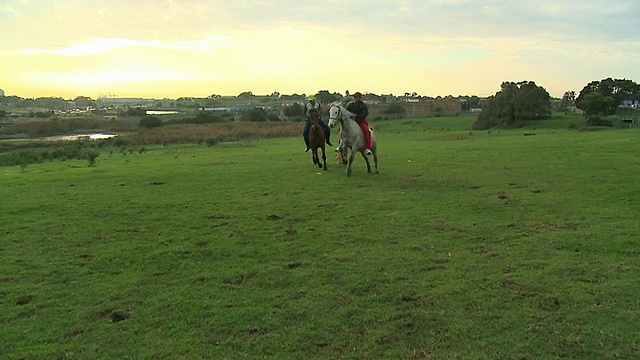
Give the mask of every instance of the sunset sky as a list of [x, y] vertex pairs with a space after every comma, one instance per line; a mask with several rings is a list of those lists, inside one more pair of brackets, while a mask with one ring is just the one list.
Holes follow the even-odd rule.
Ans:
[[534, 81], [558, 98], [567, 90], [580, 91], [588, 82], [608, 77], [640, 80], [640, 0], [590, 0], [586, 2], [534, 0], [400, 0], [396, 1], [190, 0], [0, 0], [0, 87], [8, 96], [33, 97], [55, 96], [70, 99], [80, 96], [98, 97], [109, 94], [119, 97], [171, 98], [187, 96], [204, 97], [214, 94], [235, 96], [246, 90], [260, 96], [278, 91], [283, 94], [308, 94], [323, 90], [342, 93], [356, 91], [399, 95], [412, 91], [424, 96], [467, 95], [487, 96], [498, 92], [502, 81]]

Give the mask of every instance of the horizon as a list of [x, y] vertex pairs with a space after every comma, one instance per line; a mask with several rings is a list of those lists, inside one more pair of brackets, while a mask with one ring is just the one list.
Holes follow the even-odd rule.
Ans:
[[[27, 97], [16, 94], [6, 94], [5, 90], [5, 98], [13, 96], [23, 99], [57, 98], [61, 98], [65, 100], [71, 101], [79, 97], [86, 97], [94, 101], [104, 98], [117, 99], [130, 99], [153, 100], [157, 101], [166, 100], [177, 100], [182, 98], [189, 99], [207, 99], [211, 96], [196, 97], [192, 96], [164, 97], [160, 97], [156, 98], [150, 97], [130, 96], [122, 97], [111, 94], [102, 94], [95, 98], [90, 96], [82, 95], [77, 95], [69, 97], [57, 96], [55, 95], [49, 96]], [[466, 97], [471, 97], [475, 96], [481, 99], [486, 98], [483, 96], [479, 96], [475, 94], [459, 94], [455, 95], [451, 94], [443, 95], [429, 96], [420, 94], [416, 94], [417, 97], [424, 98], [430, 98], [435, 99], [439, 97], [442, 98], [451, 97], [455, 98]], [[292, 94], [278, 92], [280, 97], [283, 96], [296, 96], [305, 97], [312, 94], [315, 95], [321, 90], [310, 93], [290, 93]], [[369, 93], [365, 92], [364, 95], [384, 96], [389, 95], [396, 97], [404, 97], [405, 93], [400, 94], [386, 93]], [[241, 94], [231, 95], [218, 94], [222, 99], [229, 98], [237, 98]], [[272, 94], [257, 94], [251, 91], [246, 92], [251, 92], [253, 97], [270, 97]], [[343, 97], [350, 96], [343, 93], [329, 91], [330, 94], [338, 93]], [[4, 91], [1, 87], [0, 91]], [[552, 100], [555, 97], [551, 96]]]
[[524, 0], [516, 3], [508, 3], [465, 0], [377, 0], [360, 6], [356, 3], [333, 0], [319, 0], [311, 4], [300, 4], [291, 0], [269, 1], [140, 0], [135, 2], [115, 0], [108, 3], [74, 0], [23, 0], [0, 3], [0, 32], [6, 35], [0, 46], [0, 86], [8, 96], [27, 98], [52, 97], [73, 98], [84, 95], [96, 100], [100, 95], [112, 94], [120, 98], [205, 98], [213, 94], [232, 96], [248, 91], [258, 94], [308, 94], [323, 90], [343, 94], [347, 91], [380, 94], [416, 93], [426, 97], [465, 95], [487, 97], [499, 91], [502, 82], [532, 81], [546, 89], [553, 98], [561, 98], [566, 91], [579, 91], [588, 83], [610, 77], [640, 81], [640, 38], [640, 26], [635, 17], [640, 11], [640, 3], [633, 0], [610, 1], [596, 0], [578, 7], [569, 2]]

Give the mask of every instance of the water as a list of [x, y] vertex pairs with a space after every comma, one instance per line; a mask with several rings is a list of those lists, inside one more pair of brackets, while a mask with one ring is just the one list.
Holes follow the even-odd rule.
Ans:
[[177, 111], [161, 111], [151, 110], [147, 110], [146, 113], [148, 115], [168, 115], [179, 114], [179, 112]]
[[53, 136], [44, 138], [45, 141], [71, 141], [80, 139], [84, 139], [99, 140], [113, 138], [119, 135], [111, 134], [96, 133], [92, 134], [69, 135]]

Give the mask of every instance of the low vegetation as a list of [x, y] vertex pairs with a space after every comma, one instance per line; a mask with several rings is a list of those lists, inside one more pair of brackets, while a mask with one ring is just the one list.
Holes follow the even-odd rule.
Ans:
[[[636, 157], [638, 130], [569, 131], [571, 123], [583, 125], [583, 118], [562, 114], [511, 130], [472, 131], [473, 117], [398, 120], [373, 122], [380, 145], [381, 175], [367, 175], [362, 158], [356, 159], [353, 177], [347, 178], [341, 165], [333, 161], [326, 172], [317, 171], [297, 134], [204, 144], [132, 145], [119, 139], [94, 148], [100, 153], [96, 167], [87, 167], [87, 159], [1, 167], [0, 186], [2, 233], [0, 237], [0, 359], [205, 358], [466, 359], [637, 358], [640, 352], [637, 336], [638, 284], [637, 239], [640, 232], [639, 211], [640, 159]], [[229, 124], [189, 125], [205, 139], [218, 137]], [[286, 124], [262, 123], [266, 130], [284, 134]], [[179, 125], [135, 132], [152, 135]], [[203, 134], [210, 127], [220, 131]]]

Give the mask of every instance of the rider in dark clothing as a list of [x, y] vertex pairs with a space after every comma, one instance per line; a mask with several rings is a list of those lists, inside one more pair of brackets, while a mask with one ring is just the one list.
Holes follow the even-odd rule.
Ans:
[[355, 114], [357, 121], [361, 119], [365, 119], [368, 115], [368, 108], [366, 104], [361, 100], [361, 96], [359, 92], [354, 95], [354, 100], [347, 105], [346, 109], [351, 112]]
[[350, 111], [356, 115], [355, 120], [360, 126], [363, 131], [365, 137], [366, 145], [366, 154], [368, 155], [372, 154], [372, 142], [370, 130], [368, 122], [366, 118], [368, 115], [368, 108], [366, 104], [362, 101], [362, 95], [359, 91], [354, 94], [354, 100], [347, 105], [346, 110]]

